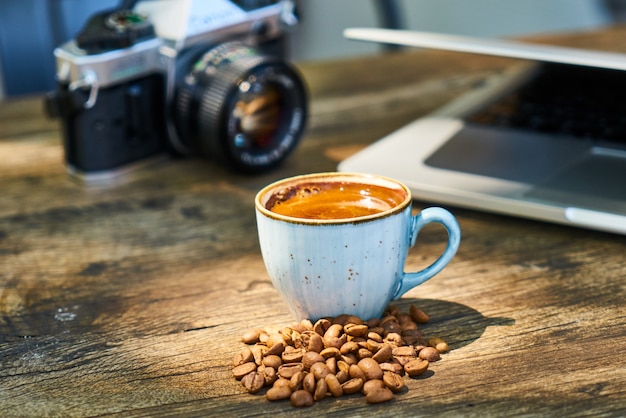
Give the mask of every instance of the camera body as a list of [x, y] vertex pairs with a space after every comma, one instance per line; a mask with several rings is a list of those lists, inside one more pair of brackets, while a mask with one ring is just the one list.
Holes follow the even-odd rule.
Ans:
[[281, 0], [177, 0], [140, 1], [132, 10], [112, 10], [93, 15], [75, 39], [55, 49], [57, 68], [57, 89], [47, 95], [46, 106], [49, 114], [61, 119], [66, 164], [69, 172], [86, 179], [112, 176], [165, 153], [212, 158], [240, 171], [257, 172], [272, 168], [284, 160], [297, 144], [304, 130], [307, 108], [306, 88], [296, 69], [282, 58], [285, 27], [296, 23], [292, 2]]

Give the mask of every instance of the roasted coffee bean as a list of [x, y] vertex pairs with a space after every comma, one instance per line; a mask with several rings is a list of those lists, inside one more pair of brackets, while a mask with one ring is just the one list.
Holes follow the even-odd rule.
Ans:
[[235, 378], [238, 380], [242, 379], [244, 376], [254, 371], [256, 371], [257, 367], [256, 363], [251, 362], [247, 362], [233, 368], [232, 372]]
[[310, 340], [313, 335], [319, 336], [311, 329], [308, 329], [300, 333], [301, 334], [302, 340], [306, 348], [307, 346], [308, 348], [309, 342]]
[[290, 327], [285, 327], [279, 332], [282, 336], [285, 343], [289, 346], [293, 346], [294, 342], [292, 336], [293, 336], [295, 331]]
[[414, 305], [410, 305], [409, 312], [409, 313], [411, 317], [415, 322], [419, 324], [422, 323], [426, 323], [429, 321], [429, 317], [425, 312]]
[[397, 393], [404, 389], [405, 385], [404, 378], [396, 373], [390, 372], [383, 372], [383, 381], [387, 388], [389, 388], [393, 393]]
[[427, 341], [428, 345], [435, 348], [436, 349], [441, 353], [445, 353], [449, 351], [449, 347], [447, 343], [442, 339], [440, 338], [429, 338]]
[[427, 343], [424, 342], [423, 344], [418, 342], [419, 343], [414, 344], [413, 346], [416, 352], [419, 354], [419, 353], [422, 349], [427, 347], [428, 346]]
[[308, 343], [308, 338], [306, 338], [306, 340], [304, 335], [296, 331], [292, 334], [292, 346], [297, 349], [302, 349], [300, 350], [306, 351]]
[[403, 338], [412, 336], [415, 337], [421, 338], [424, 336], [423, 335], [419, 329], [407, 329], [402, 331], [401, 335]]
[[370, 392], [377, 389], [382, 389], [386, 387], [385, 383], [380, 379], [375, 379], [364, 382], [362, 389], [362, 394], [366, 395]]
[[396, 316], [396, 320], [402, 325], [407, 324], [405, 323], [410, 323], [414, 322], [409, 314], [405, 313], [401, 313]]
[[380, 318], [371, 318], [366, 321], [365, 322], [366, 326], [367, 324], [369, 328], [373, 328], [378, 326], [380, 323]]
[[384, 330], [384, 335], [386, 335], [390, 333], [395, 333], [399, 334], [400, 333], [402, 329], [400, 325], [397, 321], [390, 321], [383, 325], [381, 323], [381, 325]]
[[306, 351], [308, 348], [308, 346], [311, 335], [315, 333], [311, 330], [305, 330], [304, 332], [300, 333], [296, 337], [294, 341], [294, 347], [303, 349]]
[[318, 380], [317, 381], [315, 391], [313, 395], [315, 401], [319, 401], [325, 398], [327, 393], [328, 393], [328, 388], [325, 379], [320, 379]]
[[252, 351], [254, 359], [254, 363], [258, 366], [262, 364], [262, 361], [268, 349], [266, 346], [260, 345], [257, 344], [250, 347], [251, 352]]
[[360, 317], [352, 315], [351, 315], [347, 317], [344, 324], [344, 330], [346, 325], [351, 324], [356, 325], [360, 325], [364, 324], [364, 321]]
[[350, 317], [350, 316], [346, 314], [342, 314], [334, 318], [332, 318], [331, 322], [334, 324], [338, 324], [343, 326], [347, 321]]
[[314, 399], [310, 392], [303, 390], [297, 390], [291, 394], [290, 399], [291, 404], [296, 407], [307, 407], [313, 405]]
[[403, 331], [401, 335], [406, 345], [413, 345], [413, 346], [419, 343], [423, 340], [423, 336], [421, 332], [422, 331], [417, 330], [409, 329], [411, 330], [407, 330]]
[[263, 344], [266, 345], [268, 338], [269, 340], [270, 334], [267, 332], [263, 331], [259, 334], [259, 338], [258, 342]]
[[410, 336], [404, 336], [402, 337], [406, 345], [413, 346], [422, 344], [421, 343], [421, 339], [418, 337], [408, 335]]
[[369, 392], [366, 396], [366, 402], [372, 404], [376, 404], [390, 401], [394, 399], [394, 395], [392, 391], [385, 387], [386, 388], [375, 389]]
[[366, 342], [366, 348], [372, 352], [373, 353], [377, 352], [383, 344], [385, 344], [381, 338], [381, 342], [379, 342], [373, 339], [368, 339]]
[[[371, 328], [366, 337], [367, 337], [368, 340], [372, 340], [376, 342], [381, 343], [383, 342], [383, 338], [381, 333], [376, 332], [372, 329]], [[382, 332], [384, 331], [381, 327], [380, 331]]]
[[358, 360], [357, 356], [353, 353], [348, 353], [350, 354], [342, 355], [341, 356], [341, 360], [342, 360], [348, 364], [350, 365], [355, 364], [359, 361]]
[[273, 383], [272, 387], [278, 387], [283, 386], [289, 388], [291, 383], [290, 380], [291, 379], [286, 379], [282, 377], [278, 377], [276, 381]]
[[359, 344], [353, 341], [348, 341], [340, 347], [340, 350], [341, 354], [347, 354], [351, 352], [355, 352], [359, 350]]
[[392, 350], [392, 355], [394, 358], [399, 357], [409, 357], [413, 358], [417, 357], [417, 354], [415, 350], [412, 346], [400, 346], [402, 347], [397, 347]]
[[262, 374], [264, 378], [265, 382], [265, 386], [271, 386], [278, 378], [278, 376], [276, 371], [277, 370], [272, 367], [266, 367], [260, 366], [257, 370], [257, 372], [261, 373], [261, 368], [263, 367]]
[[397, 356], [393, 357], [393, 361], [401, 365], [402, 366], [406, 365], [409, 362], [417, 358], [417, 355], [413, 355], [415, 356]]
[[418, 358], [418, 359], [413, 360], [404, 365], [404, 369], [406, 373], [411, 377], [415, 377], [420, 375], [424, 373], [428, 369], [429, 361]]
[[316, 363], [323, 363], [327, 360], [318, 353], [313, 351], [308, 351], [302, 356], [302, 360], [301, 360], [305, 370], [310, 370], [311, 366]]
[[401, 335], [405, 335], [403, 334], [407, 331], [416, 331], [418, 330], [418, 326], [417, 323], [411, 320], [410, 322], [401, 323], [400, 326], [401, 331]]
[[328, 374], [324, 379], [325, 379], [328, 390], [332, 395], [333, 397], [337, 398], [342, 396], [343, 394], [343, 389], [340, 382], [338, 380], [336, 376], [332, 374]]
[[379, 326], [385, 329], [392, 323], [399, 323], [397, 317], [391, 314], [388, 314], [381, 319]]
[[355, 337], [359, 337], [366, 336], [368, 332], [368, 326], [363, 324], [347, 323], [344, 327], [344, 331], [347, 335]]
[[282, 358], [277, 355], [267, 355], [262, 359], [262, 364], [268, 367], [273, 367], [274, 369], [278, 369], [283, 363]]
[[379, 326], [385, 330], [394, 329], [400, 329], [400, 323], [396, 317], [392, 316], [387, 316], [382, 319], [380, 324]]
[[335, 357], [333, 357], [326, 359], [326, 362], [325, 362], [331, 374], [336, 374], [337, 370], [337, 361]]
[[293, 375], [301, 371], [304, 369], [301, 363], [288, 363], [280, 366], [277, 371], [278, 375], [286, 379], [290, 379], [294, 376]]
[[265, 344], [268, 348], [268, 351], [270, 351], [272, 347], [278, 344], [281, 346], [276, 348], [276, 350], [280, 351], [284, 349], [285, 345], [284, 339], [281, 334], [273, 333], [275, 334], [270, 334]]
[[278, 385], [280, 386], [274, 386], [266, 391], [266, 398], [270, 401], [277, 401], [285, 399], [289, 399], [292, 393], [288, 386]]
[[305, 350], [301, 348], [289, 350], [287, 347], [283, 353], [282, 353], [281, 357], [283, 362], [286, 363], [292, 363], [301, 362], [303, 357], [305, 353]]
[[356, 343], [361, 347], [367, 348], [367, 338], [363, 337], [351, 337], [350, 336], [349, 341], [352, 341]]
[[360, 348], [357, 352], [357, 356], [359, 359], [368, 358], [372, 357], [373, 355], [372, 351], [369, 350], [365, 348]]
[[345, 371], [347, 374], [349, 371], [350, 365], [344, 361], [342, 360], [338, 360], [337, 363], [337, 367], [339, 371]]
[[436, 348], [432, 347], [425, 347], [419, 351], [419, 358], [426, 360], [430, 362], [438, 361], [440, 359], [440, 355], [438, 350]]
[[302, 333], [302, 338], [304, 342], [308, 345], [311, 338], [313, 336], [319, 337], [319, 333], [318, 335], [313, 329], [308, 329]]
[[311, 373], [307, 373], [302, 382], [302, 387], [303, 389], [308, 391], [313, 394], [315, 390], [316, 386], [316, 381], [315, 376]]
[[235, 367], [248, 362], [254, 362], [254, 357], [251, 350], [247, 347], [245, 347], [241, 352], [236, 354], [233, 359], [233, 366], [236, 366]]
[[400, 363], [396, 361], [391, 361], [393, 362], [384, 362], [379, 364], [379, 365], [383, 371], [384, 372], [392, 372], [400, 375], [404, 375], [405, 371], [404, 370], [404, 366]]
[[302, 384], [304, 379], [306, 375], [306, 372], [302, 371], [296, 373], [291, 377], [290, 382], [290, 386], [289, 386], [292, 391], [292, 392], [297, 390], [302, 389]]
[[340, 349], [336, 347], [330, 347], [328, 348], [324, 348], [320, 353], [320, 355], [326, 359], [330, 358], [331, 357], [337, 357], [341, 356]]
[[354, 364], [349, 367], [349, 371], [348, 372], [351, 378], [359, 378], [363, 380], [364, 381], [368, 380], [365, 374], [361, 368], [358, 365]]
[[257, 329], [252, 330], [248, 331], [242, 335], [241, 341], [246, 344], [254, 344], [258, 342], [261, 334], [264, 331]]
[[284, 351], [286, 346], [284, 342], [285, 341], [281, 341], [274, 343], [270, 348], [269, 346], [266, 352], [265, 351], [265, 356], [270, 355], [276, 355], [281, 356]]
[[383, 373], [378, 363], [374, 359], [370, 358], [363, 358], [358, 362], [358, 366], [363, 372], [367, 380], [376, 379], [382, 379]]
[[329, 373], [330, 375], [330, 371], [326, 363], [315, 363], [310, 367], [310, 372], [314, 374], [315, 378], [319, 380], [325, 378]]
[[265, 379], [263, 375], [254, 371], [253, 371], [242, 377], [241, 382], [245, 389], [250, 393], [256, 393], [264, 387], [265, 383]]
[[351, 379], [346, 381], [341, 384], [342, 388], [344, 394], [348, 395], [360, 392], [363, 386], [364, 381], [362, 379], [358, 378], [353, 378]]
[[330, 326], [327, 330], [324, 335], [323, 334], [324, 339], [331, 338], [338, 338], [343, 332], [343, 325], [335, 323]]
[[388, 343], [393, 346], [398, 347], [403, 346], [405, 343], [400, 334], [395, 332], [389, 332], [391, 333], [387, 333], [383, 340], [387, 343]]
[[331, 348], [329, 347], [340, 349], [343, 345], [346, 342], [344, 338], [340, 337], [334, 337], [330, 336], [332, 337], [324, 337], [323, 339], [324, 347], [327, 348]]
[[349, 372], [340, 370], [336, 374], [336, 376], [339, 382], [343, 384], [345, 382], [350, 379], [350, 377]]
[[319, 335], [323, 337], [328, 329], [331, 325], [331, 322], [327, 319], [323, 318], [316, 321], [316, 322], [313, 326], [313, 330]]
[[301, 319], [300, 325], [303, 326], [305, 330], [312, 330], [313, 328], [313, 323], [308, 319], [303, 319], [302, 321]]
[[320, 353], [324, 348], [323, 338], [318, 334], [314, 332], [309, 338], [307, 349], [309, 351]]
[[390, 345], [386, 343], [382, 343], [384, 344], [380, 345], [378, 350], [373, 354], [372, 358], [378, 362], [379, 363], [385, 362], [389, 360], [392, 356], [393, 349], [392, 349], [391, 345]]
[[371, 339], [381, 343], [383, 342], [383, 338], [384, 330], [382, 327], [373, 327], [375, 328], [370, 328], [368, 333], [367, 336], [368, 339]]

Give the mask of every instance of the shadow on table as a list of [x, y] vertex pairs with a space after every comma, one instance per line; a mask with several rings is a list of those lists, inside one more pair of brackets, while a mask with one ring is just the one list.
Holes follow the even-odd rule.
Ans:
[[425, 337], [440, 337], [447, 342], [451, 350], [463, 347], [477, 340], [489, 326], [510, 326], [515, 324], [515, 319], [503, 317], [485, 317], [479, 312], [465, 305], [447, 301], [432, 299], [403, 298], [392, 303], [402, 312], [409, 312], [410, 305], [415, 305], [427, 313], [430, 317], [429, 322], [419, 326]]

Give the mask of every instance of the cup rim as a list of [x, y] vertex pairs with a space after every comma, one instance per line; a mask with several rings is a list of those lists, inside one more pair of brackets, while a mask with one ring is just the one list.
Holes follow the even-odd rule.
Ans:
[[[271, 183], [262, 188], [256, 195], [255, 200], [255, 209], [266, 217], [291, 223], [314, 225], [318, 225], [323, 224], [327, 225], [350, 224], [367, 222], [387, 217], [403, 211], [412, 203], [412, 196], [408, 187], [400, 181], [385, 176], [365, 173], [349, 172], [320, 172], [293, 176], [281, 179]], [[318, 179], [327, 178], [338, 179], [343, 177], [350, 179], [361, 179], [372, 184], [376, 181], [392, 185], [403, 190], [405, 194], [404, 200], [395, 207], [382, 212], [368, 215], [349, 218], [333, 219], [313, 219], [288, 216], [276, 213], [269, 210], [264, 206], [267, 200], [263, 201], [263, 197], [268, 195], [270, 191], [289, 184], [299, 182], [306, 179]]]

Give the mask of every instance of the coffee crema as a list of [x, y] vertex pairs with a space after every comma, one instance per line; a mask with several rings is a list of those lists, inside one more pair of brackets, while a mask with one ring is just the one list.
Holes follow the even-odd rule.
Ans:
[[333, 182], [315, 181], [290, 186], [273, 193], [264, 207], [274, 213], [286, 216], [298, 218], [324, 220], [356, 218], [372, 215], [394, 209], [406, 199], [406, 193], [401, 189], [394, 189], [382, 186], [356, 182]]

